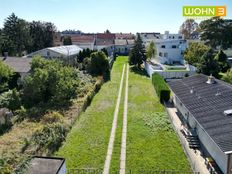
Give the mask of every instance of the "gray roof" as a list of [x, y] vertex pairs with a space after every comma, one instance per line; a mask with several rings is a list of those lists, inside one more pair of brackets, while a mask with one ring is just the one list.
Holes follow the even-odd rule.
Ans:
[[115, 39], [115, 45], [127, 45], [127, 40], [125, 39]]
[[[193, 116], [196, 120], [207, 133], [219, 147], [222, 151], [230, 153], [232, 150], [232, 137], [231, 139], [232, 131], [232, 116], [225, 116], [223, 112], [226, 110], [232, 109], [232, 86], [222, 81], [218, 80], [213, 84], [207, 84], [206, 82], [208, 78], [207, 76], [200, 74], [189, 77], [185, 78], [181, 80], [174, 81], [169, 83], [171, 89]], [[189, 93], [192, 88], [195, 93]]]
[[78, 46], [76, 45], [67, 45], [69, 46], [64, 46], [50, 47], [46, 49], [56, 52], [65, 56], [69, 56], [76, 55], [81, 51], [83, 50]]
[[12, 57], [8, 57], [4, 60], [3, 58], [0, 58], [3, 62], [4, 63], [10, 67], [16, 72], [21, 73], [28, 73], [31, 69], [31, 63], [32, 59], [30, 58], [13, 57]]
[[41, 157], [34, 157], [30, 162], [30, 164], [27, 173], [30, 174], [57, 174], [60, 170], [65, 161], [63, 158], [59, 158]]

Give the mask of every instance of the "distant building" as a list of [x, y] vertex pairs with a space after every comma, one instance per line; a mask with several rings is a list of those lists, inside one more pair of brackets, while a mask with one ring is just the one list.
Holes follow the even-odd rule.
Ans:
[[139, 33], [141, 37], [141, 39], [142, 39], [145, 46], [146, 46], [152, 42], [152, 41], [155, 42], [156, 42], [157, 39], [160, 39], [161, 36], [160, 33], [152, 32], [147, 32], [143, 33]]
[[157, 54], [156, 57], [160, 63], [165, 64], [171, 64], [169, 65], [176, 64], [184, 64], [184, 59], [183, 54], [187, 47], [187, 43], [182, 34], [170, 34], [169, 32], [165, 32], [165, 34], [160, 35], [160, 38], [155, 41], [156, 46], [157, 50]]
[[116, 33], [115, 35], [115, 39], [121, 39], [134, 40], [135, 39], [135, 35], [131, 33]]
[[119, 55], [129, 55], [129, 52], [131, 48], [132, 48], [134, 44], [134, 40], [130, 39], [131, 40], [125, 39], [115, 39], [115, 53]]
[[4, 64], [8, 65], [12, 70], [20, 75], [21, 79], [22, 79], [29, 74], [31, 69], [31, 65], [32, 59], [30, 58], [13, 57], [12, 57], [4, 57], [6, 58], [1, 58], [0, 60], [2, 60]]
[[93, 50], [94, 48], [95, 40], [95, 36], [93, 34], [89, 34], [87, 35], [75, 35], [71, 36], [72, 44], [75, 45], [79, 46], [80, 48], [85, 49], [90, 48], [88, 49]]
[[40, 157], [36, 156], [30, 161], [28, 169], [27, 174], [66, 174], [66, 168], [65, 159], [63, 158], [45, 157]]
[[201, 145], [204, 150], [204, 154], [209, 157], [213, 158], [224, 174], [231, 174], [232, 168], [232, 137], [231, 139], [232, 131], [232, 86], [222, 81], [214, 79], [212, 76], [208, 77], [202, 74], [198, 74], [183, 79], [170, 82], [169, 85], [173, 93], [173, 101], [176, 107], [181, 114], [182, 124], [187, 126], [190, 131], [198, 136]]
[[55, 58], [65, 62], [65, 63], [72, 64], [76, 62], [76, 58], [80, 51], [83, 49], [75, 45], [67, 45], [69, 46], [65, 46], [51, 47], [47, 48], [31, 53], [28, 55], [26, 56], [28, 57], [32, 57], [36, 55], [39, 55], [45, 58], [51, 59]]

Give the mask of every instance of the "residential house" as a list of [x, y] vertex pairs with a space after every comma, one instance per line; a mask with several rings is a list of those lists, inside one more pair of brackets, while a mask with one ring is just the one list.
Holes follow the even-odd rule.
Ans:
[[114, 46], [115, 34], [109, 33], [97, 33], [95, 36], [95, 44], [94, 49], [99, 50], [100, 50], [104, 48], [106, 48], [109, 55], [111, 55], [114, 51]]
[[116, 33], [115, 35], [115, 39], [121, 39], [134, 40], [135, 39], [135, 35], [131, 33]]
[[94, 49], [95, 39], [95, 35], [93, 34], [83, 34], [81, 35], [75, 35], [71, 36], [72, 44], [75, 45], [79, 46], [80, 48], [85, 49], [90, 48], [88, 49], [92, 50]]
[[76, 45], [67, 45], [69, 46], [65, 46], [51, 47], [47, 48], [31, 53], [28, 55], [26, 56], [28, 57], [32, 57], [36, 55], [39, 55], [45, 58], [52, 59], [54, 58], [63, 61], [68, 64], [74, 64], [76, 62], [76, 58], [80, 51], [83, 49]]
[[32, 59], [30, 58], [13, 57], [12, 57], [7, 57], [0, 59], [2, 60], [4, 64], [8, 65], [12, 70], [20, 75], [21, 79], [22, 79], [29, 74], [31, 69], [31, 65]]
[[224, 174], [232, 174], [232, 137], [231, 139], [232, 131], [232, 86], [222, 81], [216, 79], [212, 76], [208, 77], [202, 74], [198, 74], [183, 79], [170, 82], [169, 85], [173, 93], [173, 101], [176, 107], [182, 116], [182, 122], [189, 130], [197, 135], [199, 139], [200, 143], [205, 155], [213, 158], [216, 163], [220, 168]]
[[156, 57], [158, 61], [162, 64], [168, 64], [170, 65], [175, 64], [179, 64], [183, 65], [184, 63], [184, 59], [183, 54], [187, 47], [187, 43], [182, 34], [169, 34], [168, 30], [165, 34], [160, 35], [160, 38], [155, 40], [156, 47], [157, 49], [157, 53]]
[[144, 33], [139, 33], [143, 42], [145, 46], [149, 45], [152, 41], [155, 42], [156, 42], [157, 39], [160, 39], [161, 36], [160, 33], [152, 32], [146, 32]]
[[115, 53], [119, 55], [129, 55], [129, 52], [131, 48], [132, 48], [134, 44], [134, 40], [133, 39], [127, 40], [129, 39], [115, 39]]

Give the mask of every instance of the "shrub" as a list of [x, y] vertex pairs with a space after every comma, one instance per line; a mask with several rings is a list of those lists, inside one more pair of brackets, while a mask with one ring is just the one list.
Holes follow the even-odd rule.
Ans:
[[49, 112], [43, 116], [41, 122], [45, 124], [50, 123], [50, 124], [56, 122], [63, 122], [63, 115], [62, 115], [59, 113], [55, 111], [50, 111], [52, 112]]
[[156, 91], [156, 92], [160, 99], [160, 102], [167, 101], [170, 99], [170, 90], [166, 83], [162, 77], [162, 76], [157, 73], [154, 73], [152, 76], [152, 82]]
[[32, 137], [32, 140], [33, 144], [37, 145], [37, 150], [48, 149], [51, 153], [57, 150], [61, 145], [61, 144], [65, 139], [65, 137], [68, 131], [68, 128], [66, 127], [61, 123], [52, 123], [54, 124], [49, 124], [45, 125], [42, 129], [38, 130]]

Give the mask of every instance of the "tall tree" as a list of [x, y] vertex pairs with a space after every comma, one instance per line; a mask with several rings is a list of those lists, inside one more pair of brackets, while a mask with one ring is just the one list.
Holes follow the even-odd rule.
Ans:
[[145, 48], [142, 41], [140, 34], [137, 34], [137, 39], [136, 37], [135, 43], [133, 47], [130, 52], [129, 57], [129, 64], [133, 65], [137, 65], [138, 68], [141, 68], [141, 64], [146, 60], [145, 49]]
[[230, 69], [230, 64], [228, 60], [227, 55], [221, 50], [220, 50], [215, 57], [215, 59], [218, 63], [219, 65], [220, 71], [224, 73], [227, 72], [228, 69]]
[[66, 36], [68, 37], [64, 37], [63, 41], [63, 45], [72, 45], [72, 41], [70, 36]]
[[180, 27], [179, 33], [183, 34], [186, 40], [187, 39], [193, 39], [198, 36], [198, 32], [199, 28], [197, 21], [196, 23], [194, 19], [187, 19]]
[[23, 51], [25, 51], [28, 46], [30, 43], [29, 27], [28, 23], [24, 20], [19, 18], [13, 13], [5, 20], [4, 24], [3, 33], [5, 37], [9, 43], [7, 44], [5, 44], [5, 51], [8, 51], [10, 55], [17, 55], [21, 56]]
[[206, 53], [209, 49], [210, 48], [202, 43], [194, 42], [192, 43], [190, 43], [188, 48], [187, 49], [184, 53], [184, 58], [188, 63], [192, 65], [197, 66], [200, 60], [200, 58], [204, 55], [205, 51]]
[[32, 43], [30, 48], [29, 51], [30, 52], [36, 51], [47, 47], [52, 47], [53, 45], [53, 40], [55, 35], [56, 29], [56, 28], [53, 23], [47, 22], [34, 21], [30, 23], [30, 35], [32, 39]]
[[232, 20], [230, 19], [225, 19], [217, 17], [213, 17], [213, 18], [203, 21], [200, 24], [200, 32], [201, 30], [200, 36], [201, 40], [205, 41], [206, 43], [207, 44], [213, 48], [215, 48], [219, 47], [222, 49], [226, 49], [232, 46]]
[[207, 75], [211, 75], [211, 74], [216, 77], [218, 77], [218, 75], [220, 71], [220, 69], [218, 63], [215, 59], [215, 55], [213, 50], [211, 49], [210, 49], [201, 57], [200, 62], [197, 67], [199, 72]]
[[153, 42], [149, 42], [151, 43], [147, 46], [146, 53], [147, 58], [151, 59], [151, 58], [155, 56], [157, 51], [156, 52], [156, 47], [154, 42], [152, 41]]

